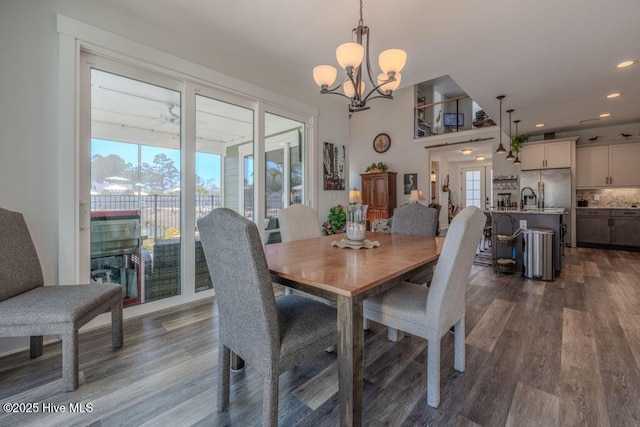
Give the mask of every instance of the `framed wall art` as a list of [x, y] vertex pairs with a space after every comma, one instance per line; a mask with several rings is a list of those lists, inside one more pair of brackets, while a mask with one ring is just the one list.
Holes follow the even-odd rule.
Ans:
[[323, 190], [345, 190], [345, 146], [340, 144], [336, 144], [325, 142], [323, 149]]

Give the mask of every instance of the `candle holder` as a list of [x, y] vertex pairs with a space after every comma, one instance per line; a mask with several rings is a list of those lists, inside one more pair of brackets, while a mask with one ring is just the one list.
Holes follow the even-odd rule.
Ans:
[[366, 225], [366, 216], [368, 205], [357, 204], [355, 205], [349, 205], [347, 209], [347, 213], [346, 232], [348, 243], [356, 246], [364, 244]]

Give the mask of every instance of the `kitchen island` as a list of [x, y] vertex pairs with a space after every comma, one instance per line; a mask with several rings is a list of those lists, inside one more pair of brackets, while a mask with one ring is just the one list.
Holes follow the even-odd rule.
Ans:
[[564, 216], [568, 212], [563, 208], [556, 208], [534, 209], [491, 209], [492, 223], [492, 242], [494, 259], [512, 258], [516, 261], [515, 272], [523, 274], [523, 260], [524, 242], [522, 233], [518, 234], [509, 245], [498, 242], [497, 235], [513, 235], [520, 227], [521, 221], [526, 221], [526, 227], [521, 227], [530, 229], [537, 228], [550, 230], [554, 231], [553, 242], [553, 267], [557, 278], [562, 268], [562, 259], [564, 242], [565, 222]]

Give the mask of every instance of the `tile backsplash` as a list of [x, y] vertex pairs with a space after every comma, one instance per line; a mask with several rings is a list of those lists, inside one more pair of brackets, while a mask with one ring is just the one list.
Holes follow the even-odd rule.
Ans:
[[[577, 200], [586, 199], [589, 207], [625, 207], [629, 206], [633, 203], [640, 205], [640, 188], [607, 188], [605, 189], [592, 189], [584, 190], [580, 189], [576, 190], [576, 203], [577, 205]], [[599, 200], [594, 200], [595, 195], [599, 196]]]

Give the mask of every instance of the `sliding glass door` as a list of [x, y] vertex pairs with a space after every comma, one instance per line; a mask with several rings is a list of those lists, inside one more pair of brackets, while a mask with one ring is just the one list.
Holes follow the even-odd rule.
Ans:
[[[195, 97], [195, 127], [196, 133], [195, 156], [195, 184], [196, 220], [216, 208], [225, 206], [253, 220], [253, 154], [254, 112], [250, 103], [226, 96], [222, 101], [222, 95], [201, 89]], [[209, 275], [196, 224], [195, 239], [195, 292], [213, 288]]]
[[294, 203], [305, 203], [307, 195], [305, 146], [307, 123], [304, 118], [270, 105], [267, 110], [260, 102], [182, 79], [134, 67], [83, 52], [81, 59], [81, 89], [79, 167], [81, 212], [79, 236], [80, 274], [95, 283], [117, 283], [122, 286], [126, 306], [159, 301], [171, 297], [179, 298], [212, 289], [212, 284], [200, 242], [197, 220], [217, 207], [227, 207], [256, 222], [263, 234], [267, 220], [277, 218], [278, 211]]

